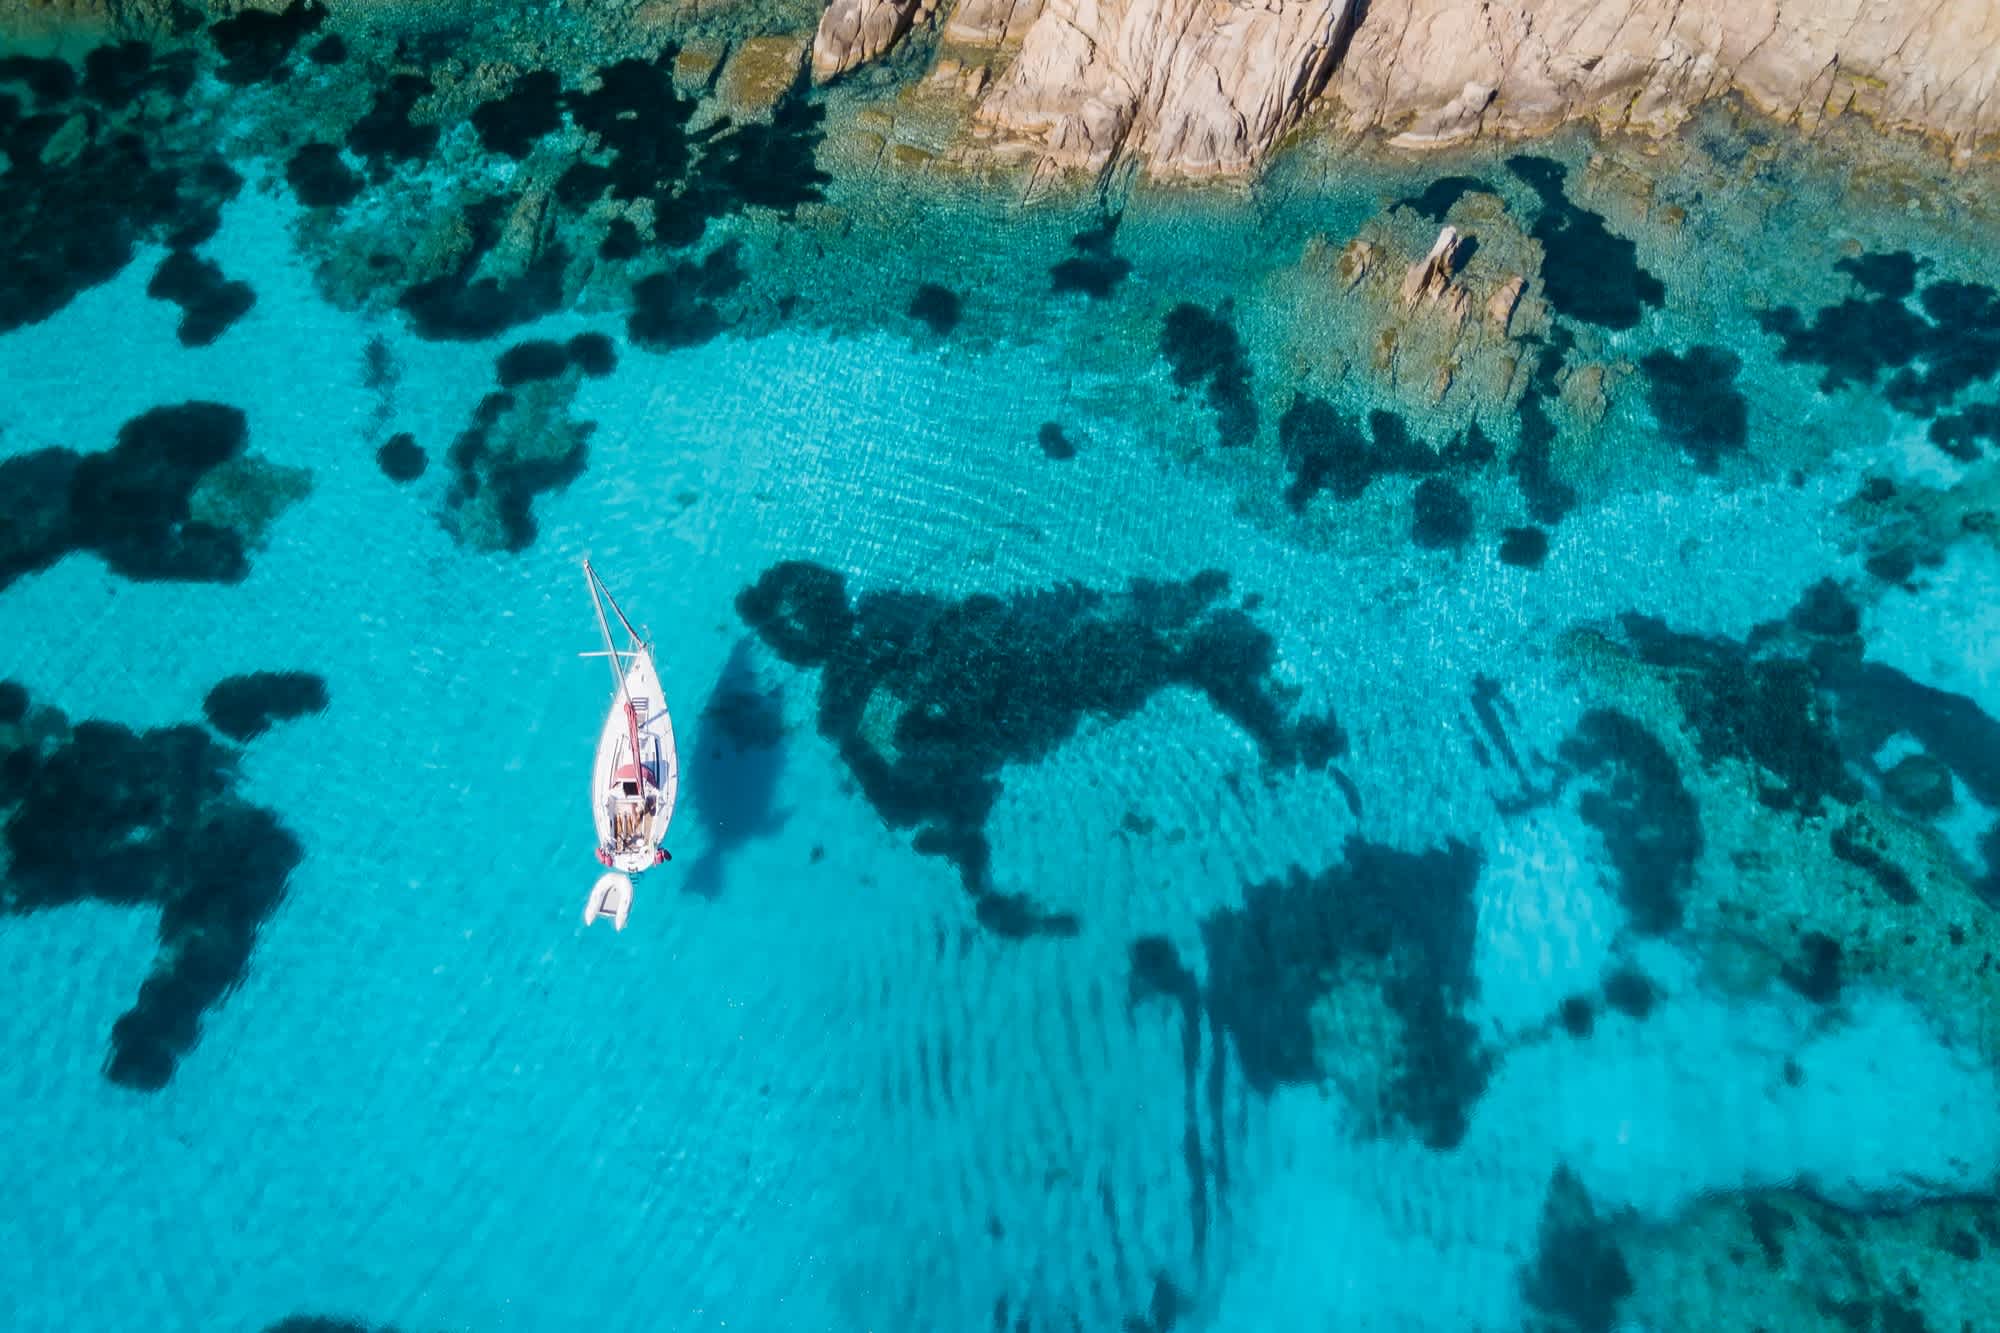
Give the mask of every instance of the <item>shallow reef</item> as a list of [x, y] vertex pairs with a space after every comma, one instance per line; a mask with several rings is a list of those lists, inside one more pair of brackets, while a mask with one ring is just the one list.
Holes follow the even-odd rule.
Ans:
[[1859, 1329], [1890, 1333], [1956, 1333], [1984, 1327], [2000, 1286], [2000, 1202], [1990, 1198], [1948, 1199], [1870, 1209], [1838, 1206], [1807, 1191], [1779, 1189], [1719, 1195], [1697, 1201], [1679, 1216], [1659, 1224], [1627, 1219], [1607, 1229], [1600, 1244], [1611, 1246], [1629, 1275], [1621, 1303], [1622, 1315], [1653, 1329], [1676, 1330], [1730, 1325], [1836, 1333]]
[[[454, 474], [444, 498], [443, 522], [458, 541], [476, 549], [520, 552], [534, 542], [537, 530], [532, 507], [537, 496], [569, 486], [585, 469], [593, 423], [575, 418], [570, 411], [581, 378], [608, 375], [616, 366], [615, 346], [602, 334], [584, 333], [564, 343], [536, 339], [507, 348], [496, 360], [495, 374], [500, 387], [480, 400], [466, 429], [456, 437], [446, 455]], [[423, 457], [412, 441], [379, 461], [395, 480], [413, 480], [423, 471]]]
[[1739, 985], [1781, 984], [1821, 1005], [1838, 1005], [1848, 981], [1858, 977], [1900, 987], [1983, 1043], [2000, 1008], [2000, 977], [1993, 973], [1993, 891], [2000, 839], [1989, 832], [1976, 848], [1953, 843], [1942, 821], [1951, 804], [1939, 794], [1958, 783], [1989, 806], [2000, 802], [2000, 725], [1969, 698], [1914, 681], [1895, 667], [1867, 658], [1857, 610], [1841, 586], [1824, 581], [1808, 588], [1788, 616], [1756, 626], [1742, 641], [1679, 632], [1652, 618], [1628, 613], [1613, 637], [1585, 631], [1569, 643], [1612, 708], [1589, 712], [1561, 756], [1596, 785], [1583, 796], [1580, 812], [1601, 833], [1634, 928], [1653, 933], [1687, 927], [1709, 941], [1726, 939]]
[[1560, 746], [1560, 758], [1578, 772], [1584, 786], [1578, 807], [1581, 817], [1598, 831], [1615, 874], [1619, 896], [1636, 930], [1656, 935], [1678, 927], [1684, 918], [1684, 900], [1703, 847], [1699, 811], [1666, 747], [1637, 720], [1610, 709], [1594, 709], [1584, 715], [1573, 734]]
[[[182, 257], [168, 274], [166, 288], [191, 296], [191, 287], [205, 287], [206, 270], [188, 252], [215, 233], [221, 206], [239, 190], [243, 179], [213, 152], [189, 143], [175, 113], [196, 75], [188, 52], [156, 53], [142, 42], [101, 46], [84, 61], [84, 78], [60, 59], [14, 56], [0, 70], [0, 152], [8, 163], [7, 189], [0, 193], [0, 242], [14, 259], [0, 279], [0, 333], [47, 319], [85, 289], [108, 280], [131, 262], [142, 243], [165, 243]], [[206, 297], [210, 310], [194, 320], [194, 333], [202, 334], [242, 297], [227, 285]]]

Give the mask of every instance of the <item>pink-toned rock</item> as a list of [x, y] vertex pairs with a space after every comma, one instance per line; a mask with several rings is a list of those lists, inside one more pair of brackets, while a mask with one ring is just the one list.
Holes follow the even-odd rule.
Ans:
[[812, 44], [812, 68], [814, 81], [824, 83], [887, 52], [907, 31], [923, 0], [832, 0], [818, 25]]
[[1989, 0], [1937, 0], [1925, 5], [1897, 5], [1878, 0], [1540, 0], [1533, 4], [1498, 5], [1486, 0], [1372, 0], [1327, 91], [1344, 107], [1350, 126], [1386, 126], [1404, 146], [1424, 147], [1493, 132], [1532, 133], [1578, 117], [1621, 127], [1662, 130], [1679, 125], [1700, 102], [1736, 91], [1767, 113], [1810, 127], [1829, 114], [1855, 108], [1894, 123], [1937, 131], [1964, 144], [2000, 133], [2000, 7]]
[[1044, 0], [960, 0], [952, 8], [944, 29], [944, 36], [948, 42], [986, 46], [996, 46], [1006, 43], [1019, 43], [1041, 12]]
[[978, 119], [1061, 166], [1100, 171], [1123, 153], [1136, 154], [1158, 176], [1238, 175], [1252, 168], [1304, 110], [1326, 75], [1356, 7], [1353, 0], [1267, 0], [1264, 4], [1209, 0], [1047, 0], [1023, 39], [1021, 51], [979, 106]]
[[1423, 301], [1435, 301], [1444, 294], [1453, 274], [1461, 243], [1457, 229], [1446, 225], [1440, 231], [1427, 256], [1409, 268], [1402, 283], [1401, 298], [1406, 307]]
[[[1885, 0], [1549, 0], [1507, 5], [1487, 0], [974, 0], [946, 0], [945, 45], [999, 75], [956, 83], [956, 94], [976, 102], [979, 150], [1031, 155], [1045, 168], [1100, 171], [1123, 157], [1137, 158], [1156, 176], [1242, 175], [1251, 172], [1314, 102], [1330, 99], [1347, 129], [1387, 129], [1398, 146], [1425, 149], [1485, 135], [1539, 133], [1572, 118], [1649, 131], [1671, 130], [1702, 102], [1735, 92], [1765, 111], [1808, 127], [1846, 109], [1945, 134], [1963, 151], [2000, 136], [2000, 5], [1990, 0], [1932, 0], [1921, 6]], [[934, 0], [831, 0], [813, 42], [813, 76], [822, 82], [890, 50]]]

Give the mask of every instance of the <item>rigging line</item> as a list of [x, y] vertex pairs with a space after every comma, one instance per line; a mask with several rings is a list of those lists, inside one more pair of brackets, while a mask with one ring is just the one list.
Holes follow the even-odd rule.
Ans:
[[605, 600], [609, 603], [613, 612], [635, 646], [643, 645], [644, 640], [637, 630], [633, 627], [625, 616], [608, 589], [604, 588], [600, 580], [599, 585], [602, 589]]
[[630, 709], [630, 700], [626, 693], [625, 676], [621, 668], [621, 656], [615, 648], [600, 598], [609, 599], [608, 590], [604, 589], [600, 579], [586, 557], [584, 561], [584, 568], [593, 598], [593, 606], [605, 644], [610, 669], [613, 675], [617, 694]]

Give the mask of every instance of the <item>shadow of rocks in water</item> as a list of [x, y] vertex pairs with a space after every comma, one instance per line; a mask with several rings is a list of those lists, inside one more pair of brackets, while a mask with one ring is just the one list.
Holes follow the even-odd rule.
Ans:
[[1438, 178], [1417, 195], [1396, 200], [1392, 207], [1406, 207], [1432, 222], [1442, 224], [1453, 206], [1465, 195], [1479, 193], [1494, 194], [1491, 184], [1481, 178], [1453, 175]]
[[410, 117], [418, 102], [435, 91], [434, 83], [422, 74], [396, 73], [375, 90], [369, 109], [350, 128], [344, 141], [348, 150], [363, 161], [368, 179], [378, 183], [388, 180], [401, 165], [423, 162], [435, 152], [441, 132], [437, 125], [415, 123]]
[[1204, 398], [1216, 414], [1219, 443], [1229, 447], [1253, 443], [1258, 431], [1258, 410], [1251, 390], [1251, 367], [1248, 355], [1233, 325], [1233, 306], [1226, 299], [1214, 314], [1190, 302], [1177, 305], [1166, 315], [1160, 346], [1175, 385], [1184, 390], [1204, 385]]
[[943, 286], [927, 282], [919, 286], [908, 308], [909, 316], [924, 326], [936, 337], [943, 338], [953, 332], [962, 318], [962, 302], [958, 294]]
[[533, 70], [521, 75], [504, 95], [478, 106], [470, 119], [483, 147], [517, 161], [525, 159], [537, 141], [561, 128], [564, 102], [559, 75], [549, 70]]
[[1535, 1333], [1611, 1333], [1618, 1325], [1621, 1306], [1634, 1293], [1635, 1285], [1610, 1223], [1600, 1219], [1579, 1178], [1566, 1166], [1558, 1166], [1552, 1178], [1541, 1218], [1537, 1257], [1521, 1278], [1522, 1295], [1532, 1314], [1528, 1327]]
[[1743, 452], [1748, 440], [1748, 401], [1734, 384], [1742, 363], [1736, 355], [1719, 347], [1695, 345], [1682, 355], [1658, 348], [1641, 358], [1638, 365], [1648, 380], [1646, 399], [1665, 437], [1686, 451], [1701, 472], [1716, 473], [1723, 454]]
[[330, 703], [324, 679], [313, 673], [298, 671], [261, 671], [223, 679], [204, 698], [203, 710], [211, 725], [224, 736], [239, 742], [248, 742], [268, 730], [274, 722], [290, 720], [324, 711]]
[[353, 201], [361, 192], [364, 184], [360, 175], [347, 166], [335, 145], [319, 142], [309, 142], [298, 148], [286, 164], [285, 177], [299, 203], [309, 208], [337, 208]]
[[7, 163], [5, 190], [0, 190], [0, 249], [9, 259], [0, 272], [0, 333], [49, 318], [82, 291], [110, 279], [131, 262], [138, 244], [159, 241], [179, 249], [195, 246], [215, 232], [221, 205], [238, 192], [243, 180], [220, 159], [173, 143], [176, 114], [196, 75], [191, 52], [158, 55], [142, 43], [128, 42], [93, 50], [86, 58], [83, 79], [63, 60], [10, 57], [0, 64], [0, 159]]
[[1131, 262], [1115, 254], [1113, 248], [1116, 232], [1123, 213], [1108, 213], [1097, 226], [1072, 235], [1071, 246], [1076, 253], [1050, 267], [1051, 289], [1055, 294], [1082, 293], [1094, 300], [1106, 298], [1132, 271]]
[[1540, 527], [1527, 526], [1502, 529], [1502, 540], [1498, 549], [1498, 560], [1508, 565], [1531, 570], [1540, 568], [1546, 557], [1549, 547], [1548, 534]]
[[1942, 450], [1962, 462], [1972, 462], [1978, 459], [1982, 441], [1989, 449], [2000, 450], [2000, 402], [1979, 402], [1967, 404], [1959, 411], [1942, 414], [1932, 421], [1928, 430], [1928, 438]]
[[771, 568], [736, 599], [738, 613], [772, 651], [791, 666], [821, 671], [817, 726], [835, 745], [869, 801], [890, 827], [916, 830], [915, 849], [951, 860], [975, 900], [981, 923], [1005, 936], [1075, 932], [1074, 917], [1043, 913], [1021, 897], [999, 893], [991, 882], [986, 825], [1008, 766], [1039, 761], [1074, 735], [1085, 717], [1116, 721], [1136, 714], [1155, 693], [1175, 685], [1197, 690], [1255, 741], [1268, 766], [1324, 769], [1345, 747], [1345, 737], [1331, 717], [1287, 717], [1297, 693], [1275, 682], [1276, 642], [1242, 611], [1222, 605], [1228, 576], [1213, 571], [1176, 584], [1135, 578], [1123, 592], [1101, 592], [1073, 584], [1001, 597], [980, 594], [957, 602], [910, 592], [870, 592], [850, 604], [845, 577], [808, 562], [785, 562]]
[[146, 1092], [160, 1089], [199, 1042], [201, 1016], [238, 986], [248, 968], [258, 929], [283, 898], [288, 878], [303, 857], [302, 847], [271, 810], [245, 802], [236, 792], [238, 749], [218, 743], [200, 726], [179, 725], [138, 732], [104, 721], [71, 722], [53, 708], [33, 708], [24, 688], [0, 681], [0, 799], [9, 864], [0, 910], [19, 916], [87, 901], [159, 909], [158, 954], [133, 1006], [113, 1024], [104, 1074], [114, 1083]]
[[1412, 497], [1411, 541], [1422, 549], [1460, 549], [1471, 540], [1475, 528], [1471, 501], [1447, 480], [1434, 477], [1420, 482]]
[[1293, 512], [1303, 512], [1315, 496], [1325, 490], [1341, 503], [1359, 499], [1376, 479], [1395, 475], [1429, 477], [1447, 473], [1464, 475], [1492, 461], [1496, 447], [1476, 423], [1460, 437], [1437, 449], [1412, 436], [1403, 417], [1381, 408], [1369, 413], [1365, 434], [1359, 419], [1317, 396], [1298, 394], [1279, 422], [1280, 447], [1292, 479], [1284, 495]]
[[[93, 551], [117, 574], [136, 581], [238, 582], [246, 576], [258, 519], [267, 520], [308, 486], [303, 474], [246, 458], [247, 424], [239, 408], [214, 402], [192, 402], [149, 410], [123, 424], [111, 450], [81, 455], [64, 448], [46, 449], [0, 461], [0, 589], [22, 575], [46, 568], [73, 551]], [[230, 504], [221, 503], [221, 491], [233, 492]]]
[[1913, 310], [1909, 303], [1926, 263], [1905, 251], [1865, 255], [1839, 260], [1834, 267], [1847, 274], [1863, 292], [1817, 311], [1809, 323], [1797, 307], [1781, 306], [1756, 315], [1761, 330], [1780, 339], [1779, 361], [1821, 366], [1821, 388], [1830, 393], [1848, 386], [1871, 386], [1882, 380], [1884, 398], [1899, 410], [1925, 418], [1941, 412], [1962, 391], [2000, 375], [2000, 291], [1970, 282], [1943, 280], [1924, 285]]
[[1543, 273], [1546, 297], [1556, 313], [1613, 330], [1637, 326], [1644, 308], [1661, 306], [1665, 297], [1664, 284], [1637, 263], [1635, 243], [1610, 231], [1603, 216], [1570, 201], [1565, 188], [1567, 168], [1553, 159], [1523, 154], [1507, 158], [1506, 167], [1535, 191], [1542, 205], [1529, 235], [1544, 246], [1547, 258]]
[[[1130, 967], [1127, 992], [1128, 1012], [1156, 999], [1169, 1001], [1178, 1008], [1181, 1024], [1184, 1116], [1183, 1157], [1190, 1188], [1190, 1221], [1197, 1264], [1206, 1252], [1211, 1211], [1209, 1195], [1209, 1153], [1204, 1150], [1200, 1119], [1200, 1097], [1203, 1012], [1200, 983], [1183, 962], [1171, 941], [1161, 936], [1144, 936], [1134, 941], [1129, 950]], [[1226, 1158], [1219, 1134], [1215, 1156], [1217, 1177], [1226, 1179]], [[1147, 1326], [1128, 1319], [1127, 1328]], [[1155, 1313], [1160, 1307], [1156, 1291]]]
[[627, 59], [597, 71], [597, 87], [563, 94], [563, 103], [578, 127], [595, 136], [602, 163], [581, 158], [564, 171], [554, 195], [563, 206], [581, 212], [604, 199], [650, 202], [655, 240], [672, 249], [700, 242], [710, 221], [752, 207], [788, 215], [800, 205], [820, 200], [830, 177], [816, 166], [816, 150], [823, 133], [824, 111], [801, 78], [775, 104], [769, 120], [734, 123], [725, 117], [694, 133], [688, 128], [700, 104], [677, 89], [672, 70], [680, 49], [671, 43], [653, 60]]
[[1580, 498], [1575, 488], [1558, 475], [1555, 462], [1556, 425], [1547, 405], [1560, 395], [1559, 377], [1574, 347], [1574, 333], [1558, 325], [1543, 339], [1530, 339], [1526, 341], [1543, 344], [1536, 368], [1518, 406], [1519, 438], [1507, 464], [1534, 523], [1548, 528], [1557, 525], [1574, 510]]
[[705, 898], [718, 897], [731, 855], [747, 843], [779, 833], [789, 814], [778, 809], [777, 796], [786, 756], [782, 690], [778, 687], [765, 688], [752, 658], [752, 640], [746, 637], [734, 646], [716, 686], [701, 713], [699, 725], [683, 770], [694, 813], [708, 834], [709, 848], [690, 866], [685, 881], [687, 890]]
[[283, 80], [289, 72], [285, 64], [300, 41], [318, 29], [327, 17], [326, 7], [315, 0], [293, 0], [282, 12], [251, 8], [215, 22], [209, 29], [209, 39], [223, 60], [215, 75], [222, 83], [236, 87]]
[[740, 262], [741, 244], [733, 239], [717, 247], [698, 262], [677, 261], [667, 269], [639, 280], [633, 287], [634, 307], [626, 325], [631, 342], [652, 351], [665, 352], [698, 345], [719, 336], [729, 324], [716, 302], [743, 286], [748, 276]]
[[1612, 1009], [1636, 1020], [1643, 1020], [1650, 1016], [1659, 998], [1659, 990], [1645, 974], [1628, 965], [1618, 968], [1604, 977], [1601, 987], [1605, 1003]]
[[185, 249], [175, 249], [160, 263], [146, 289], [149, 297], [174, 303], [183, 311], [176, 335], [183, 347], [198, 347], [212, 344], [255, 304], [255, 294], [247, 283], [226, 279], [218, 265]]
[[428, 455], [410, 432], [398, 432], [378, 448], [376, 455], [378, 466], [385, 476], [400, 485], [417, 480], [428, 470]]
[[1617, 893], [1635, 929], [1646, 934], [1663, 934], [1680, 926], [1684, 916], [1684, 896], [1692, 881], [1703, 844], [1698, 807], [1666, 747], [1639, 722], [1611, 709], [1587, 711], [1559, 751], [1560, 758], [1577, 770], [1588, 788], [1579, 801], [1579, 815], [1598, 832], [1617, 878]]
[[[1414, 855], [1350, 836], [1340, 862], [1315, 875], [1297, 867], [1285, 877], [1248, 886], [1243, 907], [1216, 912], [1201, 923], [1208, 959], [1207, 1006], [1218, 1028], [1228, 1034], [1249, 1086], [1266, 1097], [1283, 1085], [1332, 1080], [1374, 1133], [1401, 1125], [1434, 1149], [1455, 1148], [1467, 1130], [1470, 1112], [1486, 1085], [1490, 1063], [1464, 1010], [1478, 992], [1473, 967], [1479, 853], [1460, 841]], [[1315, 1026], [1313, 1012], [1337, 991], [1342, 1013], [1353, 1018], [1355, 1006], [1382, 1006], [1393, 1017], [1357, 1019], [1357, 1028], [1381, 1035], [1379, 1045], [1343, 1046], [1331, 1055]]]
[[1042, 423], [1037, 432], [1037, 443], [1046, 457], [1055, 461], [1065, 461], [1075, 458], [1077, 451], [1076, 446], [1059, 423], [1051, 421]]

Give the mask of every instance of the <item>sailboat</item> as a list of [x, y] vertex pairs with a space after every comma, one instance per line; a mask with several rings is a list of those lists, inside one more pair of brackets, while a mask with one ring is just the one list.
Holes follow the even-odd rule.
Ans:
[[[632, 876], [671, 858], [661, 845], [673, 815], [679, 776], [672, 721], [664, 701], [650, 643], [630, 624], [587, 558], [584, 569], [604, 645], [602, 652], [582, 654], [607, 658], [614, 678], [614, 694], [598, 740], [592, 771], [591, 802], [598, 844], [596, 856], [607, 872], [594, 884], [583, 915], [585, 926], [605, 917], [621, 932], [626, 923], [633, 896]], [[625, 634], [628, 646], [621, 650], [614, 643], [607, 607]]]

